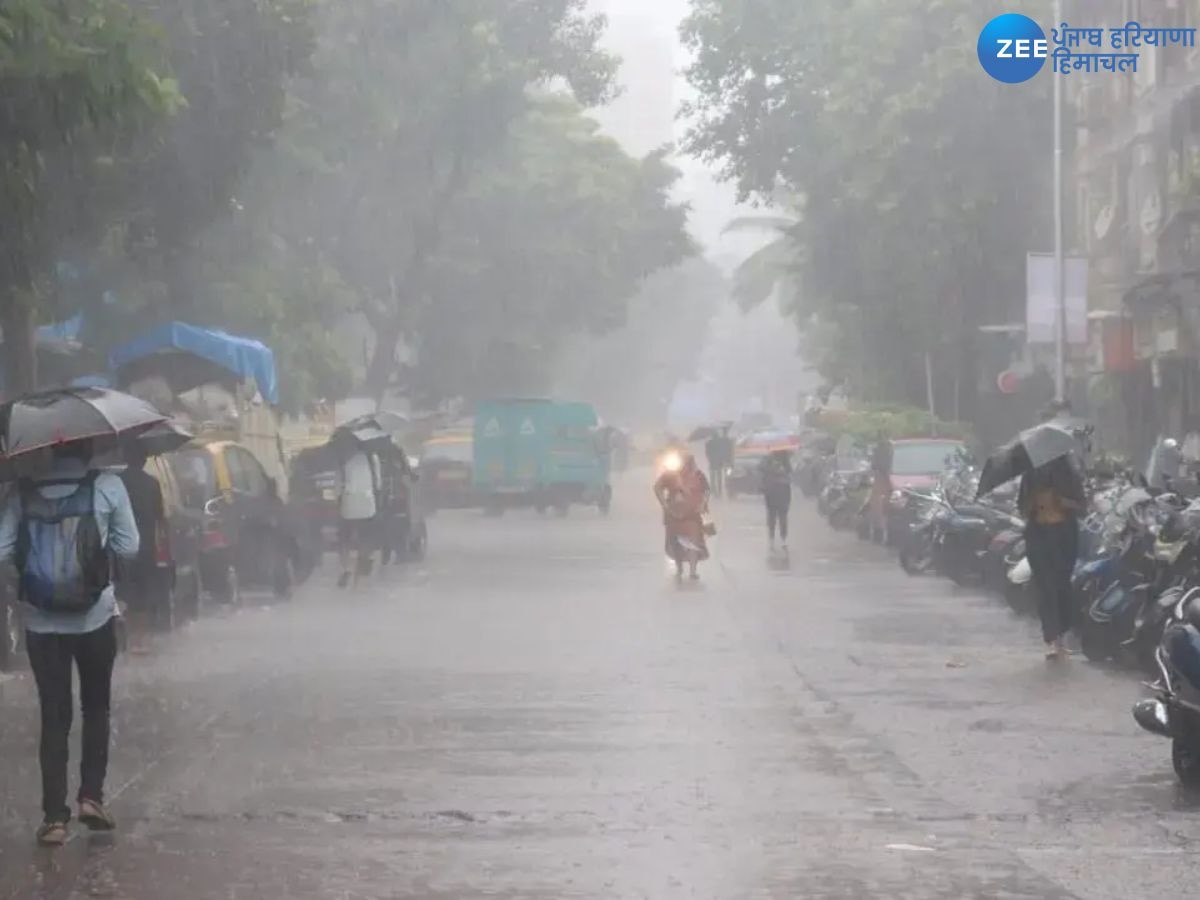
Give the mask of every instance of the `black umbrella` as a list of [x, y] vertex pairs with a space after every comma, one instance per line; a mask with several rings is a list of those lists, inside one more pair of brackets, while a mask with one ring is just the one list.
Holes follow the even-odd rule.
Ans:
[[179, 449], [192, 440], [194, 435], [170, 421], [164, 421], [128, 439], [148, 457], [167, 454]]
[[150, 404], [127, 393], [96, 387], [74, 387], [30, 394], [0, 406], [0, 451], [10, 460], [39, 450], [77, 441], [116, 438], [140, 432], [165, 421], [166, 417]]
[[1041, 468], [1080, 449], [1080, 443], [1075, 434], [1060, 423], [1048, 422], [1027, 430], [999, 449], [988, 458], [981, 474], [976, 496], [983, 496], [999, 486], [1023, 475], [1033, 469]]
[[367, 414], [348, 421], [336, 429], [331, 437], [330, 442], [335, 442], [340, 439], [350, 438], [360, 444], [371, 444], [392, 439], [392, 432], [381, 423], [375, 415]]
[[692, 431], [688, 438], [689, 443], [702, 441], [706, 441], [710, 438], [716, 436], [720, 436], [732, 427], [732, 423], [721, 423], [716, 425], [707, 425], [698, 427]]

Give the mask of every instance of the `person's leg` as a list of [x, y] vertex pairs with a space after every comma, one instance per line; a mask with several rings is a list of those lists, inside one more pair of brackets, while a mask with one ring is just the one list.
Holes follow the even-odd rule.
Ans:
[[1039, 617], [1045, 644], [1052, 645], [1057, 637], [1057, 582], [1055, 572], [1055, 549], [1046, 527], [1034, 524], [1026, 528], [1026, 551], [1031, 570], [1033, 585], [1037, 596]]
[[[117, 653], [115, 624], [111, 619], [106, 625], [77, 639], [75, 647], [75, 660], [79, 673], [82, 719], [82, 733], [79, 800], [82, 805], [87, 800], [102, 813], [110, 737], [110, 717], [112, 673]], [[106, 815], [97, 818], [80, 815], [90, 827], [102, 826]]]
[[781, 496], [779, 506], [778, 513], [780, 537], [785, 548], [787, 544], [789, 533], [789, 520], [791, 497], [790, 489]]
[[764, 500], [766, 512], [769, 541], [772, 546], [774, 545], [777, 527], [777, 511], [771, 494], [767, 492], [764, 496]]
[[345, 587], [349, 582], [351, 576], [353, 563], [353, 523], [346, 519], [340, 519], [338, 527], [338, 555], [341, 574], [339, 580], [340, 586]]
[[39, 757], [42, 778], [43, 810], [45, 822], [66, 823], [70, 818], [70, 810], [66, 803], [67, 787], [68, 744], [72, 718], [72, 636], [26, 632], [27, 652], [37, 688], [41, 715], [41, 729]]
[[1073, 626], [1073, 609], [1074, 605], [1073, 578], [1078, 552], [1078, 528], [1074, 522], [1056, 526], [1056, 545], [1057, 583], [1055, 616], [1057, 628], [1056, 642], [1061, 650], [1063, 639]]

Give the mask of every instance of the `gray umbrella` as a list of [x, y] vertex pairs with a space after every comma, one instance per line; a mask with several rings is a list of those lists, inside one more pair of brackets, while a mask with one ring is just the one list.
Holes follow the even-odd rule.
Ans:
[[1030, 470], [1039, 468], [1081, 449], [1081, 444], [1074, 431], [1062, 422], [1048, 422], [1022, 432], [1012, 441], [1000, 448], [990, 456], [983, 467], [976, 493], [977, 497], [983, 496], [1003, 484], [1021, 476]]
[[1060, 457], [1066, 456], [1081, 449], [1081, 444], [1069, 422], [1052, 421], [1036, 426], [1021, 433], [1018, 439], [1023, 447], [1032, 467], [1039, 468]]
[[150, 404], [127, 393], [96, 387], [74, 387], [30, 394], [0, 406], [0, 451], [10, 460], [39, 450], [77, 441], [111, 439], [140, 432], [165, 421], [166, 417]]

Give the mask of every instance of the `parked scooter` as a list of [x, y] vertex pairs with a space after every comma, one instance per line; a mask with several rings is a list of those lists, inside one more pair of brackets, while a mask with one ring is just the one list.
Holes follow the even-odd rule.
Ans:
[[1159, 644], [1154, 653], [1154, 662], [1160, 678], [1149, 686], [1154, 695], [1134, 704], [1132, 712], [1137, 723], [1148, 732], [1169, 738], [1172, 742], [1172, 764], [1179, 780], [1187, 787], [1200, 787], [1200, 588], [1192, 587], [1182, 594], [1171, 611]]

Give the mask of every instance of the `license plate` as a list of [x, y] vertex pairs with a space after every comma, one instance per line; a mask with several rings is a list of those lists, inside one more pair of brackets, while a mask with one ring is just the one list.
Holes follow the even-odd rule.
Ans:
[[337, 492], [335, 488], [326, 488], [322, 490], [322, 498], [327, 501], [332, 501], [337, 499]]

